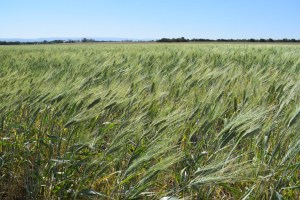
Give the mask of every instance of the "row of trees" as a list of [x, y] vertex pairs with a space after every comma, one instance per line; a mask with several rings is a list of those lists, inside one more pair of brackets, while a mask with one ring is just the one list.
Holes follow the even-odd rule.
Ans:
[[300, 39], [296, 40], [297, 39], [271, 39], [273, 38], [265, 39], [252, 39], [254, 38], [248, 39], [215, 39], [217, 40], [209, 39], [201, 39], [203, 38], [197, 39], [198, 38], [191, 39], [187, 39], [183, 37], [179, 38], [163, 38], [156, 41], [159, 42], [300, 42]]
[[93, 39], [84, 38], [81, 40], [56, 40], [46, 41], [48, 40], [40, 41], [32, 41], [28, 42], [14, 41], [0, 41], [0, 45], [24, 45], [41, 44], [51, 44], [68, 43], [80, 43], [97, 42], [109, 42], [107, 41], [97, 41]]
[[[271, 39], [273, 38], [265, 39], [215, 39], [217, 40], [209, 39], [197, 38], [191, 39], [187, 39], [183, 37], [179, 38], [163, 38], [155, 41], [158, 42], [268, 42], [289, 43], [300, 43], [300, 39]], [[81, 40], [56, 40], [46, 41], [48, 40], [32, 42], [10, 41], [0, 41], [0, 45], [23, 45], [42, 44], [49, 44], [70, 43], [80, 43], [101, 42], [115, 42], [113, 41], [99, 41], [92, 39], [84, 38]], [[124, 42], [135, 42], [131, 40], [124, 40], [126, 41], [121, 41]], [[155, 42], [152, 40], [150, 41], [138, 41], [141, 42]]]
[[50, 44], [67, 43], [76, 43], [81, 41], [70, 40], [64, 41], [66, 40], [55, 40], [49, 41], [45, 40], [43, 41], [28, 42], [12, 41], [0, 41], [0, 45], [22, 45], [27, 44], [25, 45], [38, 44]]

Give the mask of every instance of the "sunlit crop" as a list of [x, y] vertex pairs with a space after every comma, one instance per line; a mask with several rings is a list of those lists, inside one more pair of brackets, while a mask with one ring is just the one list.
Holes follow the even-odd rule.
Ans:
[[82, 199], [158, 199], [164, 196], [171, 196], [188, 199], [262, 199], [299, 198], [300, 176], [300, 45], [290, 45], [211, 44], [113, 44], [45, 45], [0, 47], [0, 199], [28, 198], [35, 199], [77, 198]]

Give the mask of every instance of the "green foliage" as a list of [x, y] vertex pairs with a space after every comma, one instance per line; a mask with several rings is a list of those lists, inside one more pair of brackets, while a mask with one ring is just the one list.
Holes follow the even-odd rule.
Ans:
[[194, 199], [295, 199], [299, 198], [300, 142], [299, 132], [300, 72], [300, 49], [298, 45], [192, 44], [80, 44], [82, 45], [24, 46], [0, 47], [0, 199], [14, 199], [18, 198], [37, 199], [73, 198], [82, 199], [154, 199], [169, 196]]

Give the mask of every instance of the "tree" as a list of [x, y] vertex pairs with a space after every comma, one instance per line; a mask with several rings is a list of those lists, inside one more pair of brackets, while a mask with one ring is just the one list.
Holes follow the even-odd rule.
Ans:
[[95, 42], [95, 40], [86, 38], [84, 38], [80, 41], [84, 43], [89, 42]]

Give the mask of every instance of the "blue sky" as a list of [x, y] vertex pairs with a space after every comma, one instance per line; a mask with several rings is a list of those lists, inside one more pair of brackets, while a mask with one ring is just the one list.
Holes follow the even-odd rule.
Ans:
[[167, 37], [206, 38], [214, 39], [219, 38], [293, 38], [300, 39], [300, 0], [0, 0], [0, 38], [30, 38], [53, 37], [113, 37], [142, 39], [149, 38], [153, 39]]

